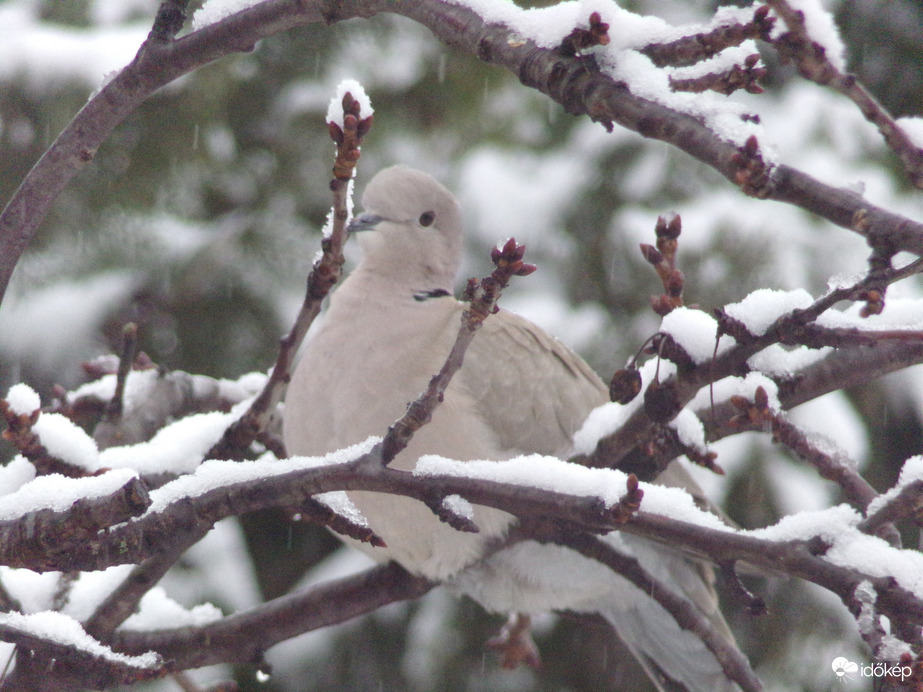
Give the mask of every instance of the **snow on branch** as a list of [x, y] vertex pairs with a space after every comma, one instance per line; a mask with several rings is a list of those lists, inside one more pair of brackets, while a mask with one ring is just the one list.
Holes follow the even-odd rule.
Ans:
[[[730, 422], [736, 414], [730, 407], [716, 417], [715, 408], [735, 395], [753, 399], [753, 385], [746, 390], [726, 388], [727, 394], [716, 398], [714, 386], [726, 379], [737, 380], [744, 374], [758, 375], [771, 391], [785, 390], [785, 409], [826, 393], [835, 382], [849, 381], [857, 357], [868, 358], [866, 374], [876, 376], [923, 361], [923, 333], [913, 326], [923, 322], [923, 301], [893, 301], [890, 310], [884, 311], [884, 295], [889, 285], [920, 272], [923, 265], [918, 259], [898, 268], [873, 264], [867, 275], [852, 283], [834, 287], [815, 301], [804, 289], [787, 292], [759, 289], [735, 304], [716, 310], [716, 319], [701, 310], [686, 308], [670, 299], [671, 281], [682, 290], [682, 276], [675, 264], [675, 246], [682, 227], [675, 221], [668, 262], [661, 251], [642, 245], [642, 252], [664, 281], [665, 295], [652, 300], [654, 311], [664, 315], [660, 332], [649, 341], [646, 352], [658, 356], [651, 367], [618, 371], [614, 378], [615, 402], [591, 415], [584, 430], [577, 434], [577, 448], [584, 463], [623, 469], [648, 480], [659, 474], [681, 446], [677, 431], [656, 435], [660, 445], [651, 446], [650, 438], [665, 423], [675, 420], [687, 405], [712, 423], [711, 439], [718, 439], [716, 421]], [[833, 309], [840, 301], [865, 301], [864, 305], [844, 311]], [[658, 244], [666, 226], [661, 218], [657, 223]], [[701, 392], [708, 392], [708, 399], [694, 402]], [[832, 379], [806, 376], [821, 373]], [[706, 466], [712, 461], [699, 455]], [[703, 415], [707, 401], [710, 413]]]
[[163, 658], [149, 650], [133, 655], [116, 652], [86, 634], [78, 621], [60, 613], [47, 611], [33, 614], [0, 613], [0, 639], [17, 644], [23, 651], [31, 651], [35, 653], [30, 662], [29, 657], [20, 657], [22, 663], [17, 665], [16, 681], [20, 689], [47, 689], [46, 679], [53, 678], [60, 687], [94, 687], [98, 689], [120, 684], [131, 684], [164, 676], [165, 671]]

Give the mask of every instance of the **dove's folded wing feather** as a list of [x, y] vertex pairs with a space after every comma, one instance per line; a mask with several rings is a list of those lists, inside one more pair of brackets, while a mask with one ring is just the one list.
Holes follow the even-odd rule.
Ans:
[[467, 389], [475, 396], [490, 392], [489, 398], [483, 397], [483, 413], [501, 445], [507, 449], [567, 457], [571, 452], [573, 436], [593, 408], [607, 401], [606, 386], [582, 359], [565, 346], [532, 323], [514, 313], [502, 310], [487, 319], [468, 349], [464, 366], [459, 375]]

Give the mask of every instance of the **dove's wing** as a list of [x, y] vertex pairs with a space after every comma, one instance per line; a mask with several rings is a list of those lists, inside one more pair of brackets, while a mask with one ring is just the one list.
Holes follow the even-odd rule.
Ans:
[[480, 398], [479, 411], [501, 445], [506, 449], [568, 457], [571, 451], [573, 436], [592, 409], [608, 400], [606, 386], [579, 356], [531, 322], [513, 313], [502, 310], [487, 319], [469, 347], [463, 368], [457, 375], [469, 393]]

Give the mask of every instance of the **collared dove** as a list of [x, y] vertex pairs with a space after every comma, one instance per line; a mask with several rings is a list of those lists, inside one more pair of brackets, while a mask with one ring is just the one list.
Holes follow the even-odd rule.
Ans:
[[[317, 332], [309, 339], [289, 386], [285, 403], [284, 440], [289, 454], [319, 455], [383, 434], [440, 368], [454, 342], [464, 307], [451, 293], [462, 256], [462, 218], [455, 196], [429, 175], [398, 165], [379, 172], [368, 184], [361, 200], [365, 213], [353, 222], [364, 258], [331, 297], [329, 308]], [[388, 548], [350, 542], [380, 561], [393, 559], [410, 571], [446, 583], [496, 612], [540, 612], [558, 608], [603, 614], [654, 679], [664, 676], [701, 692], [735, 689], [699, 638], [682, 630], [665, 610], [611, 570], [561, 547], [524, 541], [495, 551], [514, 518], [498, 509], [476, 506], [473, 517], [480, 533], [462, 533], [441, 522], [422, 504], [409, 498], [366, 492], [348, 493]], [[459, 460], [506, 460], [529, 452], [568, 458], [573, 436], [592, 409], [608, 401], [607, 388], [582, 359], [532, 323], [503, 309], [484, 322], [432, 419], [391, 464], [395, 469], [412, 469], [421, 455], [436, 454]], [[640, 561], [649, 572], [695, 604], [730, 641], [705, 568], [658, 545], [615, 532], [609, 541]], [[671, 466], [659, 482], [691, 488], [693, 483], [680, 466]]]

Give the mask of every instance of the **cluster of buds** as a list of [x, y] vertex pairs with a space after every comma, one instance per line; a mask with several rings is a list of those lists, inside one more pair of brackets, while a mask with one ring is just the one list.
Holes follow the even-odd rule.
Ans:
[[738, 412], [729, 421], [730, 425], [736, 427], [759, 427], [773, 419], [773, 414], [769, 407], [768, 395], [765, 389], [761, 386], [755, 389], [753, 401], [739, 395], [735, 395], [730, 398], [730, 402]]
[[525, 245], [518, 245], [514, 238], [509, 238], [502, 247], [494, 247], [491, 251], [491, 259], [493, 263], [498, 269], [510, 276], [526, 276], [532, 273], [536, 270], [536, 266], [523, 262], [525, 250]]
[[333, 169], [334, 181], [332, 185], [349, 181], [353, 176], [354, 169], [360, 157], [360, 146], [363, 138], [372, 127], [373, 115], [360, 120], [360, 103], [354, 98], [350, 92], [345, 92], [342, 103], [344, 115], [342, 127], [333, 121], [328, 122], [329, 133], [331, 138], [337, 147], [337, 154]]
[[498, 309], [496, 303], [502, 290], [513, 276], [526, 276], [534, 272], [537, 267], [523, 261], [526, 246], [517, 244], [514, 238], [509, 238], [502, 247], [497, 246], [491, 249], [491, 259], [496, 267], [492, 273], [479, 281], [473, 278], [469, 279], [462, 295], [462, 300], [471, 303], [471, 311], [480, 316], [478, 320], [483, 320], [489, 314], [495, 313]]
[[765, 162], [760, 151], [758, 140], [755, 136], [751, 135], [732, 157], [731, 163], [734, 169], [734, 181], [746, 195], [759, 199], [766, 199], [772, 194], [772, 182], [770, 178], [771, 166]]
[[658, 218], [655, 228], [655, 233], [657, 238], [656, 247], [646, 244], [641, 244], [640, 248], [643, 256], [655, 269], [664, 287], [664, 295], [651, 297], [652, 309], [660, 316], [664, 316], [674, 309], [683, 305], [682, 295], [684, 284], [684, 278], [682, 272], [676, 268], [675, 261], [678, 244], [677, 240], [681, 232], [681, 217], [675, 214], [667, 218], [662, 216]]
[[0, 413], [7, 427], [2, 433], [2, 437], [14, 446], [18, 452], [28, 459], [35, 467], [37, 475], [58, 474], [74, 478], [87, 476], [92, 474], [83, 469], [68, 463], [51, 455], [43, 445], [38, 435], [33, 431], [33, 427], [38, 421], [41, 414], [40, 407], [30, 412], [16, 411], [7, 400], [0, 399]]
[[42, 410], [36, 409], [30, 413], [18, 412], [4, 399], [0, 399], [0, 414], [6, 423], [7, 429], [3, 431], [2, 438], [14, 445], [18, 451], [27, 456], [33, 455], [44, 451], [38, 438], [32, 431], [32, 427], [38, 420]]
[[609, 24], [602, 21], [601, 16], [598, 12], [592, 12], [589, 18], [589, 29], [576, 28], [567, 36], [557, 48], [555, 52], [566, 57], [574, 57], [581, 51], [597, 45], [607, 45], [611, 41], [608, 34]]
[[644, 493], [640, 487], [638, 478], [634, 473], [630, 473], [626, 480], [626, 494], [621, 497], [616, 505], [614, 505], [610, 511], [611, 517], [619, 524], [624, 524], [639, 510]]

